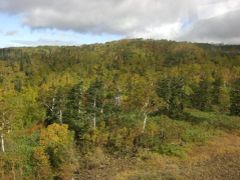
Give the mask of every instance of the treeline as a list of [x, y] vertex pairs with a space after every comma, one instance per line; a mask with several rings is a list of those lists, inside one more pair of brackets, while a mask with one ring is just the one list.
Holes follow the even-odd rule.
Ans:
[[[86, 45], [79, 47], [49, 47], [0, 49], [0, 84], [1, 142], [0, 177], [4, 179], [15, 177], [46, 179], [56, 178], [63, 179], [70, 179], [82, 162], [81, 160], [90, 156], [97, 148], [101, 148], [104, 152], [121, 156], [135, 156], [143, 149], [164, 154], [182, 156], [185, 143], [202, 143], [209, 135], [211, 128], [231, 130], [239, 128], [240, 104], [240, 46], [231, 46], [185, 43], [180, 43], [169, 41], [159, 41], [134, 39], [112, 42], [104, 44]], [[204, 113], [215, 113], [208, 122]]]
[[[210, 79], [213, 77], [203, 77], [198, 84], [190, 84], [186, 77], [179, 75], [176, 76], [169, 76], [163, 77], [156, 81], [156, 83], [144, 77], [136, 76], [129, 79], [126, 87], [120, 85], [116, 79], [107, 83], [99, 77], [94, 81], [90, 83], [89, 87], [85, 90], [83, 81], [71, 86], [57, 87], [51, 87], [51, 89], [47, 91], [40, 91], [39, 103], [45, 107], [46, 111], [46, 124], [58, 123], [62, 124], [65, 123], [70, 125], [75, 132], [88, 129], [87, 127], [97, 129], [97, 119], [108, 119], [113, 113], [115, 117], [118, 113], [127, 113], [134, 111], [141, 113], [145, 116], [163, 114], [175, 119], [179, 119], [184, 118], [184, 109], [189, 108], [194, 108], [203, 111], [220, 111], [220, 112], [238, 116], [240, 112], [239, 105], [239, 99], [240, 79], [235, 80], [229, 88], [219, 76], [214, 79]], [[98, 120], [100, 124], [102, 120]]]

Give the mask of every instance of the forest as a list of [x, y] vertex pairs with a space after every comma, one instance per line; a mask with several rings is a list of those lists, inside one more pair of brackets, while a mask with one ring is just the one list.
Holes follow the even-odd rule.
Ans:
[[[188, 161], [193, 154], [191, 150], [204, 148], [213, 138], [219, 138], [218, 143], [230, 136], [240, 137], [240, 45], [206, 44], [170, 41], [164, 40], [124, 39], [105, 43], [77, 46], [47, 46], [6, 48], [0, 49], [0, 128], [1, 144], [0, 159], [0, 179], [58, 179], [69, 180], [73, 178], [78, 179], [156, 179], [160, 177], [164, 179], [193, 179], [200, 176], [196, 166], [189, 174], [180, 168], [182, 173], [154, 170], [159, 165], [164, 169], [163, 161]], [[224, 157], [226, 161], [234, 160], [232, 164], [227, 167], [227, 163], [222, 162], [223, 169], [217, 171], [223, 173], [225, 168], [231, 167], [225, 179], [240, 179], [240, 140], [239, 145], [233, 153], [235, 157]], [[207, 173], [205, 180], [215, 173], [215, 169]]]

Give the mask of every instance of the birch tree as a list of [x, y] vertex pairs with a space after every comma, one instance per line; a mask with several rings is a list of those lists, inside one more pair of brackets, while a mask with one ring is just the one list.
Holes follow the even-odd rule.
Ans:
[[95, 130], [97, 126], [97, 116], [103, 113], [104, 99], [104, 86], [103, 81], [99, 80], [101, 79], [96, 79], [90, 86], [88, 90], [87, 91], [87, 110], [90, 115], [91, 115], [92, 121], [92, 126]]
[[6, 134], [10, 133], [11, 129], [10, 119], [9, 116], [10, 112], [7, 108], [6, 110], [6, 106], [3, 100], [2, 102], [1, 100], [0, 104], [1, 108], [0, 111], [1, 115], [0, 124], [0, 128], [1, 144], [1, 150], [4, 154], [6, 150], [5, 143], [5, 138]]

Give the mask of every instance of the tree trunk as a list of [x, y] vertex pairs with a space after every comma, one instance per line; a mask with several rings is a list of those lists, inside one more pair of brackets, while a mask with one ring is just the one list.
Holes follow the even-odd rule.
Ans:
[[81, 101], [79, 99], [78, 108], [78, 114], [81, 114]]
[[14, 164], [13, 163], [12, 172], [13, 176], [13, 180], [16, 180], [16, 176]]
[[5, 153], [5, 149], [4, 138], [4, 132], [3, 134], [5, 127], [5, 120], [6, 122], [5, 117], [5, 112], [2, 113], [2, 118], [3, 122], [2, 123], [2, 127], [1, 140], [1, 144], [2, 152]]
[[120, 96], [116, 96], [115, 99], [115, 105], [117, 106], [121, 106], [121, 96], [119, 95]]
[[54, 110], [55, 102], [55, 97], [53, 97], [52, 100], [52, 105], [51, 109]]
[[144, 113], [144, 117], [143, 126], [142, 133], [144, 133], [146, 128], [146, 125], [148, 117], [147, 113]]
[[142, 133], [146, 132], [145, 131], [147, 121], [148, 117], [147, 109], [149, 104], [149, 98], [147, 98], [146, 102], [142, 108], [142, 110], [144, 117], [143, 126]]
[[94, 111], [93, 124], [93, 128], [96, 129], [96, 99], [95, 97], [93, 107]]
[[62, 110], [60, 110], [59, 113], [59, 118], [60, 124], [63, 124], [62, 117]]
[[94, 113], [93, 122], [93, 128], [96, 129], [96, 113]]
[[1, 137], [1, 144], [2, 152], [5, 153], [5, 149], [4, 140], [4, 136], [2, 132]]

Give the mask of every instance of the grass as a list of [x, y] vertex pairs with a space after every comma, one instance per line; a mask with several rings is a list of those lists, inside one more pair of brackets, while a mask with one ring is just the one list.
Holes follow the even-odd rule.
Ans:
[[159, 116], [149, 119], [148, 125], [146, 133], [142, 137], [141, 144], [142, 148], [146, 148], [153, 152], [156, 152], [160, 154], [182, 158], [185, 158], [187, 155], [187, 151], [193, 146], [203, 145], [212, 137], [218, 134], [218, 130], [204, 126], [203, 124], [195, 124], [188, 121], [173, 120], [165, 116]]
[[224, 114], [216, 112], [205, 112], [191, 109], [187, 109], [189, 110], [186, 110], [187, 116], [187, 120], [190, 121], [194, 124], [203, 125], [207, 127], [217, 128], [222, 130], [226, 130], [228, 131], [240, 129], [240, 117], [235, 116], [231, 116]]
[[[149, 117], [145, 133], [140, 133], [138, 144], [138, 148], [134, 156], [115, 156], [111, 154], [103, 155], [103, 151], [96, 151], [94, 156], [92, 154], [88, 160], [89, 167], [86, 176], [88, 179], [89, 174], [102, 174], [103, 179], [127, 179], [135, 180], [140, 179], [197, 179], [201, 176], [205, 179], [221, 179], [222, 176], [225, 179], [235, 179], [240, 176], [239, 172], [240, 158], [240, 148], [239, 150], [240, 137], [235, 133], [230, 133], [240, 130], [240, 117], [228, 116], [228, 115], [215, 112], [203, 112], [191, 109], [187, 109], [187, 114], [186, 119], [180, 120], [175, 120], [163, 115], [161, 116]], [[120, 141], [127, 141], [124, 138]], [[95, 159], [102, 159], [100, 162]], [[120, 148], [127, 149], [124, 146]]]
[[165, 116], [155, 117], [151, 121], [157, 123], [154, 125], [159, 127], [158, 130], [163, 137], [162, 139], [158, 139], [159, 134], [158, 133], [153, 142], [152, 150], [161, 154], [183, 158], [186, 156], [186, 151], [193, 146], [200, 146], [206, 144], [210, 138], [214, 137], [219, 136], [225, 132], [232, 132], [240, 129], [240, 117], [231, 116], [217, 112], [205, 112], [192, 109], [187, 109], [186, 111], [187, 117], [183, 120], [174, 120], [169, 118]]

